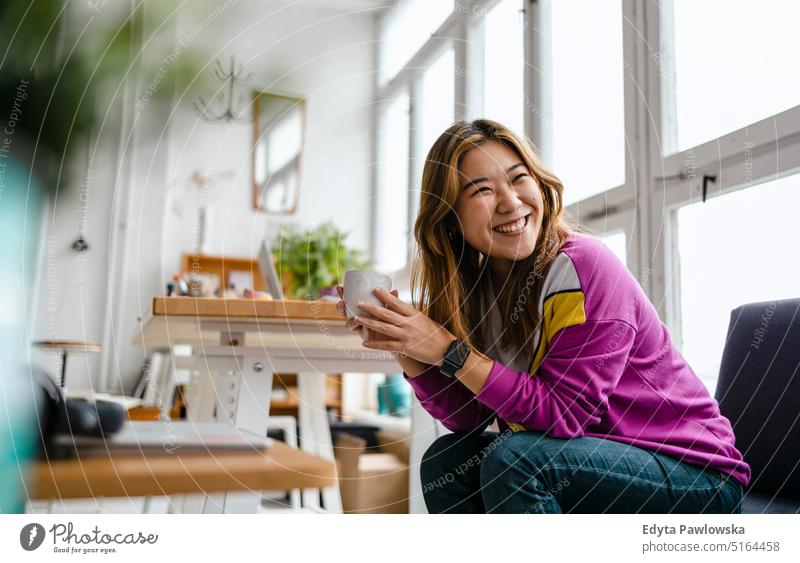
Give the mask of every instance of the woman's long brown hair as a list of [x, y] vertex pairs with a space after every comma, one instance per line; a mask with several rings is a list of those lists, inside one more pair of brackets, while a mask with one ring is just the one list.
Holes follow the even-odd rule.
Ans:
[[531, 144], [501, 124], [487, 119], [455, 122], [435, 141], [427, 156], [423, 171], [419, 209], [414, 228], [417, 255], [412, 263], [411, 288], [414, 306], [484, 356], [488, 347], [483, 330], [478, 330], [488, 319], [488, 311], [481, 311], [481, 296], [489, 282], [487, 257], [466, 242], [457, 227], [458, 222], [454, 209], [462, 181], [459, 170], [466, 153], [491, 140], [501, 143], [519, 155], [540, 188], [543, 201], [543, 217], [534, 252], [530, 257], [513, 263], [508, 279], [503, 282], [508, 287], [503, 300], [497, 303], [506, 328], [499, 341], [503, 347], [512, 346], [532, 362], [535, 351], [534, 332], [540, 320], [537, 306], [541, 291], [541, 282], [572, 229], [570, 221], [564, 216], [562, 202], [563, 186], [559, 179], [544, 166]]

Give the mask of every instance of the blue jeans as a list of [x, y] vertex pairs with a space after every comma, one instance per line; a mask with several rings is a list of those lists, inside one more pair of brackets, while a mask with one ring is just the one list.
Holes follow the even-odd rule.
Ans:
[[616, 441], [591, 437], [564, 439], [553, 438], [539, 432], [514, 432], [452, 433], [439, 437], [425, 452], [421, 464], [421, 476], [424, 499], [430, 513], [741, 513], [743, 487], [737, 479], [715, 469], [682, 462], [678, 458]]

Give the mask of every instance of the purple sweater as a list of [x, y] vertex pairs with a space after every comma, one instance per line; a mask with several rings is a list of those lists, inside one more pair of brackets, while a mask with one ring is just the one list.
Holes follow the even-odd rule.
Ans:
[[576, 232], [565, 243], [545, 279], [539, 305], [542, 322], [533, 337], [539, 345], [528, 371], [517, 371], [496, 360], [484, 386], [476, 396], [456, 379], [450, 380], [433, 365], [413, 379], [405, 375], [423, 407], [451, 431], [460, 432], [483, 430], [497, 417], [500, 429], [541, 431], [555, 438], [596, 437], [627, 443], [677, 457], [688, 463], [711, 467], [735, 477], [746, 487], [752, 471], [737, 449], [729, 420], [720, 414], [718, 403], [710, 394], [671, 341], [668, 330], [630, 272], [601, 241]]

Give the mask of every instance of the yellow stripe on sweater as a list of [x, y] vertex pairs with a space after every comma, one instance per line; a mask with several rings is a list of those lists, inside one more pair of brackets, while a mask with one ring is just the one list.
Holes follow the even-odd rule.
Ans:
[[[579, 290], [557, 293], [550, 296], [544, 301], [542, 320], [543, 327], [534, 360], [529, 369], [531, 376], [535, 376], [538, 369], [546, 354], [550, 344], [557, 333], [565, 328], [586, 323], [585, 300], [583, 292]], [[525, 430], [524, 426], [520, 424], [506, 421], [510, 429], [515, 432]]]
[[583, 291], [578, 290], [553, 294], [544, 301], [542, 320], [543, 329], [533, 363], [529, 370], [533, 376], [544, 358], [555, 335], [560, 331], [571, 326], [579, 325], [586, 322], [585, 303]]

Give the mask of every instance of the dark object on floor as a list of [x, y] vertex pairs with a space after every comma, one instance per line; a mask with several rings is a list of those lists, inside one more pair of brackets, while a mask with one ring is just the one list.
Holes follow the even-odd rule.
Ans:
[[349, 435], [358, 437], [364, 440], [367, 451], [373, 450], [377, 450], [379, 446], [377, 438], [377, 433], [381, 430], [377, 426], [355, 423], [351, 423], [340, 421], [333, 421], [330, 425], [332, 437], [332, 442], [335, 443], [337, 438], [340, 433], [345, 433]]

